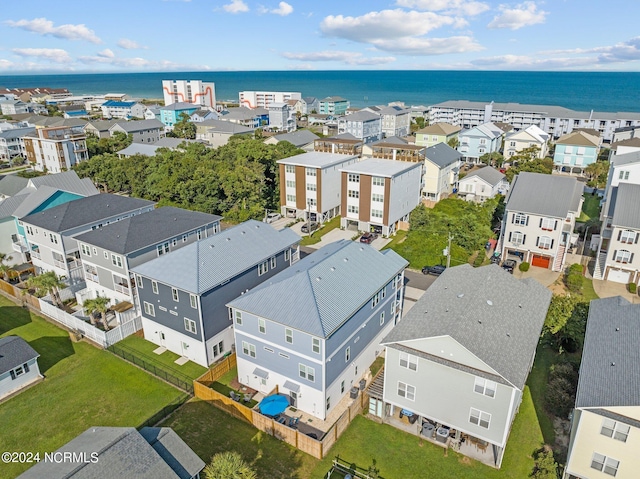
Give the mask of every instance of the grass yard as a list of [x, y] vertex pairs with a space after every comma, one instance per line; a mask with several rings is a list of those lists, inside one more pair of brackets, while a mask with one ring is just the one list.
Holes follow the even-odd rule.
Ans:
[[168, 350], [159, 355], [152, 352], [159, 346], [141, 337], [136, 335], [131, 335], [115, 345], [135, 355], [141, 359], [165, 371], [170, 374], [179, 373], [192, 379], [196, 379], [206, 372], [207, 368], [190, 361], [181, 366], [175, 363], [180, 356]]
[[[430, 266], [442, 264], [446, 264], [446, 257], [442, 254], [447, 245], [447, 239], [446, 235], [431, 235], [427, 236], [420, 231], [413, 231], [408, 233], [404, 241], [400, 243], [391, 244], [390, 248], [406, 259], [410, 262], [410, 267], [419, 270], [426, 266]], [[451, 266], [456, 266], [462, 264], [467, 263], [469, 255], [464, 249], [452, 243], [452, 249]]]
[[552, 348], [544, 346], [538, 346], [533, 367], [528, 379], [527, 383], [530, 389], [536, 414], [546, 444], [554, 445], [555, 439], [555, 434], [552, 421], [552, 416], [547, 413], [544, 408], [544, 402], [548, 381], [549, 368], [557, 360], [557, 354]]
[[590, 301], [594, 299], [599, 299], [599, 297], [596, 293], [593, 286], [593, 280], [586, 277], [583, 279], [583, 283], [582, 296], [585, 301]]
[[396, 247], [396, 245], [400, 244], [401, 243], [406, 239], [408, 232], [406, 231], [400, 230], [402, 231], [397, 231], [395, 235], [393, 236], [392, 237], [391, 241], [385, 245], [382, 249], [392, 249]]
[[304, 236], [299, 244], [302, 246], [306, 246], [318, 243], [321, 241], [322, 236], [330, 231], [340, 227], [340, 216], [336, 216], [329, 221], [324, 224], [321, 228], [315, 231], [312, 236]]
[[188, 444], [203, 461], [209, 463], [215, 453], [232, 450], [239, 452], [256, 470], [259, 478], [305, 479], [311, 477], [311, 472], [318, 463], [316, 459], [291, 447], [287, 444], [261, 432], [248, 423], [232, 417], [202, 400], [195, 398], [188, 402], [163, 422], [162, 426], [172, 427], [177, 434]]
[[[46, 379], [5, 402], [0, 404], [0, 422], [2, 429], [0, 436], [0, 451], [27, 451], [52, 452], [91, 426], [138, 426], [183, 394], [179, 391], [106, 351], [100, 350], [84, 342], [72, 343], [67, 332], [20, 307], [4, 297], [0, 297], [0, 336], [18, 335], [27, 341], [40, 355], [39, 366]], [[27, 469], [28, 465], [11, 464], [0, 467], [0, 477], [14, 477]]]
[[599, 217], [600, 207], [600, 197], [589, 194], [583, 194], [584, 200], [580, 217], [575, 221], [580, 222], [586, 222], [592, 218], [596, 219]]

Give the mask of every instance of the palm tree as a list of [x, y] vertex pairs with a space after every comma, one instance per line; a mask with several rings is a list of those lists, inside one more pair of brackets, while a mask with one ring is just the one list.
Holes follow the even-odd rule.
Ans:
[[59, 291], [67, 286], [53, 271], [49, 271], [40, 275], [29, 278], [26, 282], [27, 286], [36, 290], [38, 294], [43, 295], [50, 294], [54, 303], [58, 308], [63, 309], [63, 304], [60, 296]]
[[5, 253], [0, 253], [0, 274], [2, 274], [3, 279], [8, 282], [9, 278], [9, 276], [8, 278], [9, 272], [13, 271], [12, 267], [5, 262], [12, 260], [12, 256], [8, 255]]
[[94, 299], [89, 299], [84, 301], [83, 307], [85, 311], [90, 317], [91, 323], [95, 324], [93, 313], [96, 312], [100, 313], [101, 321], [104, 327], [105, 331], [108, 331], [109, 329], [106, 317], [106, 313], [109, 308], [110, 299], [99, 295]]
[[256, 472], [244, 461], [239, 453], [234, 451], [226, 451], [213, 456], [210, 464], [204, 468], [204, 479], [257, 479]]

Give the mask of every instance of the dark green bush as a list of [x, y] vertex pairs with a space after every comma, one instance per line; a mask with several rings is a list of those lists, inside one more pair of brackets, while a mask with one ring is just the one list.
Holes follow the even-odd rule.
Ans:
[[637, 287], [636, 283], [629, 283], [628, 285], [628, 289], [631, 294], [635, 294], [637, 291]]
[[527, 272], [530, 268], [530, 263], [526, 262], [522, 262], [519, 266], [519, 270], [522, 272]]

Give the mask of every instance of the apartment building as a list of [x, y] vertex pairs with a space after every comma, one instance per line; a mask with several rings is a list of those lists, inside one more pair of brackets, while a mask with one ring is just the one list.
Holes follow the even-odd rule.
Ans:
[[104, 119], [117, 119], [144, 118], [146, 108], [141, 103], [130, 101], [124, 101], [108, 100], [101, 105], [102, 115]]
[[269, 126], [270, 129], [282, 132], [291, 132], [296, 130], [296, 117], [295, 110], [287, 103], [271, 102], [268, 108]]
[[332, 115], [336, 116], [341, 115], [345, 115], [347, 111], [350, 106], [350, 102], [346, 99], [342, 97], [338, 96], [329, 96], [319, 101], [319, 108], [318, 113], [321, 114]]
[[211, 82], [204, 82], [200, 80], [163, 80], [162, 85], [165, 105], [182, 102], [195, 104], [216, 109], [216, 104], [215, 83]]
[[68, 170], [75, 164], [88, 159], [88, 152], [86, 144], [86, 134], [82, 127], [64, 127], [38, 128], [23, 137], [24, 145], [27, 159], [37, 171], [45, 171], [51, 173], [57, 173]]
[[241, 107], [247, 107], [252, 109], [257, 108], [262, 108], [267, 109], [271, 103], [285, 103], [289, 100], [294, 99], [298, 100], [302, 99], [302, 94], [299, 92], [287, 92], [265, 91], [239, 91], [239, 103]]
[[0, 132], [0, 160], [5, 161], [9, 161], [18, 156], [26, 157], [26, 152], [24, 144], [24, 136], [32, 132], [36, 129], [32, 127], [22, 127], [20, 128], [13, 128], [1, 131]]
[[361, 110], [338, 118], [338, 133], [341, 134], [347, 133], [352, 135], [357, 139], [362, 140], [363, 143], [370, 143], [382, 139], [382, 118], [379, 114], [364, 110]]

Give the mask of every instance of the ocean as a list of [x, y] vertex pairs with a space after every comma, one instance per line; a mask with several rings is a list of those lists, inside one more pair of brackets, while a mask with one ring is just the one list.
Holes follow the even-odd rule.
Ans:
[[555, 105], [581, 111], [640, 112], [640, 73], [630, 72], [513, 72], [475, 71], [262, 71], [151, 73], [83, 74], [31, 75], [0, 76], [0, 87], [35, 87], [40, 86], [68, 88], [74, 94], [126, 93], [135, 98], [162, 98], [161, 80], [166, 79], [197, 79], [216, 82], [216, 99], [238, 101], [238, 91], [247, 90], [274, 91], [299, 91], [304, 96], [322, 97], [337, 95], [349, 99], [353, 107], [360, 107], [403, 100], [407, 105], [430, 105], [449, 100], [489, 101]]

